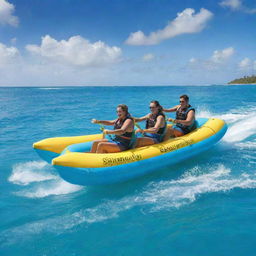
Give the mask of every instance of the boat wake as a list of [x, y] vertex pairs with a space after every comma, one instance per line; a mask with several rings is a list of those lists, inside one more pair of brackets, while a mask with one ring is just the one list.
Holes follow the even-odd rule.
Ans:
[[228, 132], [226, 136], [224, 136], [224, 141], [231, 142], [239, 142], [244, 140], [256, 134], [256, 117], [254, 114], [250, 114], [235, 123], [230, 127]]
[[0, 242], [9, 243], [31, 237], [35, 234], [46, 232], [61, 234], [81, 224], [88, 225], [92, 223], [106, 221], [114, 218], [119, 217], [120, 213], [135, 207], [143, 208], [143, 214], [165, 210], [168, 211], [192, 203], [203, 195], [209, 193], [215, 193], [219, 192], [223, 193], [228, 192], [236, 188], [245, 189], [256, 188], [256, 174], [241, 173], [240, 175], [232, 175], [232, 171], [223, 165], [216, 165], [218, 166], [205, 168], [197, 166], [187, 171], [179, 179], [166, 181], [152, 182], [134, 195], [124, 197], [118, 200], [108, 199], [93, 207], [79, 210], [67, 215], [48, 218], [28, 223], [2, 232]]
[[10, 182], [14, 184], [22, 186], [23, 187], [19, 191], [15, 192], [16, 195], [21, 196], [32, 198], [40, 198], [49, 196], [54, 195], [59, 195], [72, 193], [82, 189], [83, 187], [71, 184], [64, 181], [58, 176], [54, 173], [54, 169], [50, 165], [45, 162], [41, 161], [29, 161], [31, 162], [20, 163], [13, 166], [12, 172], [8, 180]]
[[232, 143], [240, 142], [250, 138], [252, 136], [256, 134], [256, 118], [255, 114], [256, 108], [252, 107], [248, 109], [244, 109], [234, 110], [229, 113], [220, 115], [212, 113], [211, 113], [207, 110], [202, 110], [196, 115], [199, 117], [209, 117], [209, 116], [218, 118], [222, 119], [226, 121], [229, 127], [226, 134], [223, 139], [225, 142]]
[[256, 140], [252, 140], [254, 141], [242, 142], [236, 143], [236, 146], [244, 149], [255, 150], [256, 148]]
[[50, 166], [46, 162], [40, 161], [31, 161], [29, 162], [17, 164], [13, 166], [12, 173], [8, 180], [12, 183], [20, 185], [27, 185], [33, 182], [38, 182], [48, 180], [57, 179], [58, 177], [50, 173]]

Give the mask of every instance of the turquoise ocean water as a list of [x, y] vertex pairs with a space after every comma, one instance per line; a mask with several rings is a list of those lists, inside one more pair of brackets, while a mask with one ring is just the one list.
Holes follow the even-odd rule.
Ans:
[[[40, 255], [44, 256], [119, 255], [127, 256], [154, 255], [187, 255], [191, 256], [252, 255], [256, 254], [256, 137], [256, 86], [251, 85], [231, 86], [217, 86], [124, 87], [65, 87], [43, 88], [0, 88], [0, 249], [0, 256]], [[198, 117], [219, 117], [226, 121], [229, 128], [223, 140], [211, 149], [196, 157], [173, 166], [168, 166], [151, 174], [124, 183], [98, 187], [81, 187], [67, 183], [60, 178], [54, 168], [41, 160], [32, 149], [32, 143], [47, 137], [82, 135], [100, 132], [98, 126], [90, 123], [91, 118], [104, 119], [115, 119], [115, 108], [117, 104], [124, 103], [128, 105], [131, 113], [135, 116], [147, 115], [149, 102], [156, 99], [165, 107], [171, 107], [178, 104], [180, 94], [189, 94], [192, 106], [196, 107]]]

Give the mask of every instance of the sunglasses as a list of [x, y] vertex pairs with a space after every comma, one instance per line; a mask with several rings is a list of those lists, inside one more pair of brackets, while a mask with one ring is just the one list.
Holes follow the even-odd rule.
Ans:
[[180, 103], [185, 103], [185, 101], [180, 101]]
[[155, 109], [157, 107], [151, 106], [150, 105], [149, 109]]

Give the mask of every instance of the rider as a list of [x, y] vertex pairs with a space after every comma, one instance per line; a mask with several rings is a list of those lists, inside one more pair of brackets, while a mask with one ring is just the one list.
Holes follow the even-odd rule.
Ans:
[[92, 119], [92, 123], [96, 123], [106, 125], [114, 125], [114, 130], [106, 130], [106, 129], [102, 132], [105, 134], [111, 134], [115, 135], [114, 138], [109, 139], [103, 139], [95, 141], [94, 142], [92, 146], [91, 151], [93, 153], [112, 153], [119, 152], [130, 149], [131, 147], [132, 138], [134, 133], [134, 121], [128, 111], [128, 107], [123, 104], [121, 104], [117, 106], [117, 113], [118, 117], [116, 120], [108, 121], [107, 121]]
[[173, 108], [167, 109], [163, 109], [164, 112], [175, 112], [176, 110], [176, 118], [175, 120], [171, 119], [168, 119], [176, 124], [169, 128], [166, 134], [165, 139], [171, 137], [169, 136], [176, 137], [182, 136], [196, 129], [195, 113], [195, 109], [189, 104], [189, 97], [186, 95], [181, 95], [180, 98], [180, 105], [174, 106]]
[[136, 130], [136, 133], [142, 133], [145, 137], [137, 138], [136, 147], [140, 147], [154, 144], [162, 142], [165, 134], [166, 129], [166, 125], [165, 116], [162, 110], [163, 110], [161, 105], [160, 105], [158, 101], [151, 101], [149, 107], [151, 111], [152, 112], [140, 118], [134, 118], [134, 121], [137, 122], [146, 121], [146, 129], [140, 129], [140, 128]]

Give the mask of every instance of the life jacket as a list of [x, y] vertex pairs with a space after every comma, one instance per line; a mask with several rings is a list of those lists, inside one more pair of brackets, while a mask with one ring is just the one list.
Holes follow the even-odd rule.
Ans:
[[[156, 115], [151, 115], [152, 117], [147, 119], [146, 122], [146, 129], [154, 127], [157, 121], [157, 117], [159, 116], [163, 116], [165, 121], [165, 116], [164, 114], [160, 112], [161, 113], [159, 113]], [[165, 123], [164, 127], [160, 128], [159, 129], [157, 133], [158, 134], [160, 134], [161, 135], [165, 133], [166, 129], [166, 120]]]
[[[129, 140], [129, 141], [131, 140], [134, 133], [134, 131], [132, 132], [126, 132], [120, 135], [115, 135], [115, 140], [121, 141], [122, 140], [127, 140], [125, 141]], [[122, 129], [121, 128], [126, 120], [129, 119], [131, 119], [133, 122], [134, 124], [134, 121], [130, 114], [128, 114], [123, 120], [117, 119], [114, 124], [114, 130], [118, 129]]]
[[[178, 108], [176, 112], [176, 119], [179, 120], [186, 120], [187, 118], [188, 112], [192, 110], [193, 111], [195, 112], [195, 110], [191, 105], [187, 105], [189, 106], [183, 109], [181, 109], [181, 107]], [[181, 128], [185, 133], [189, 133], [190, 132], [196, 128], [196, 122], [194, 119], [194, 122], [190, 125], [189, 126], [178, 123], [175, 125]]]

